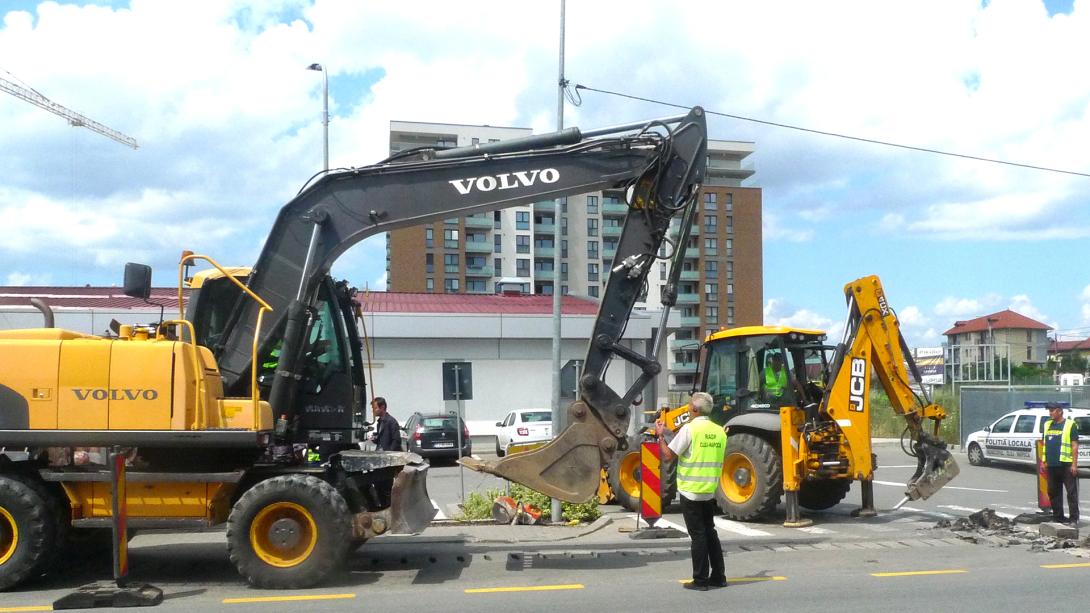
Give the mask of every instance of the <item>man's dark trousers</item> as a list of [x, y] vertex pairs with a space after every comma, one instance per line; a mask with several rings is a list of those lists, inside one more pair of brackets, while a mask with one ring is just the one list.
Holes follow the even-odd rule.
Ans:
[[1057, 466], [1047, 466], [1048, 494], [1054, 520], [1063, 522], [1062, 490], [1066, 490], [1067, 495], [1068, 513], [1067, 519], [1071, 521], [1078, 521], [1080, 517], [1079, 511], [1078, 486], [1077, 476], [1071, 473], [1070, 463]]
[[714, 499], [706, 501], [693, 501], [680, 495], [683, 518], [688, 532], [691, 538], [691, 552], [693, 571], [693, 583], [699, 585], [706, 585], [710, 582], [717, 582], [725, 579], [725, 566], [721, 544], [714, 523], [714, 518], [716, 511], [716, 503]]

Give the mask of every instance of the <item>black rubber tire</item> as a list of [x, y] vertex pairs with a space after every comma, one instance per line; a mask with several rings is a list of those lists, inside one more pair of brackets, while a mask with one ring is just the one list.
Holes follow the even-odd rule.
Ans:
[[[261, 481], [245, 492], [234, 505], [227, 522], [227, 540], [229, 557], [241, 575], [256, 587], [279, 589], [298, 589], [310, 587], [323, 581], [343, 566], [353, 541], [350, 528], [350, 514], [346, 501], [331, 485], [315, 477], [306, 475], [284, 475]], [[315, 524], [316, 536], [313, 548], [305, 558], [291, 566], [279, 567], [264, 561], [254, 549], [250, 536], [252, 523], [262, 510], [279, 503], [290, 503], [302, 507]]]
[[976, 442], [970, 443], [967, 449], [967, 454], [969, 463], [974, 466], [985, 466], [988, 462], [984, 456], [981, 448]]
[[798, 496], [799, 506], [812, 510], [826, 510], [841, 502], [850, 490], [851, 482], [847, 479], [827, 479], [823, 480], [802, 481]]
[[44, 483], [32, 475], [8, 474], [0, 476], [0, 507], [5, 513], [0, 519], [5, 524], [14, 523], [15, 532], [8, 534], [10, 529], [7, 524], [0, 529], [0, 549], [6, 542], [14, 547], [9, 551], [0, 550], [0, 556], [8, 559], [0, 565], [0, 590], [10, 589], [44, 573], [57, 557], [61, 535], [60, 522], [57, 516], [57, 502]]
[[629, 468], [634, 467], [638, 472], [641, 437], [633, 436], [628, 438], [628, 449], [615, 452], [607, 469], [607, 481], [613, 494], [614, 501], [629, 511], [638, 512], [640, 499], [638, 491], [633, 492], [625, 489], [621, 480], [631, 483], [639, 482], [638, 473], [631, 471], [629, 475], [621, 475], [626, 457], [632, 454], [636, 455], [635, 461], [629, 458]]
[[501, 458], [505, 456], [505, 454], [499, 443], [499, 442], [497, 438], [495, 449], [496, 456]]
[[[752, 433], [741, 433], [728, 435], [725, 463], [729, 462], [731, 454], [742, 454], [754, 468], [749, 478], [753, 480], [753, 490], [745, 500], [733, 501], [729, 499], [723, 489], [722, 479], [716, 491], [716, 498], [719, 508], [728, 518], [738, 521], [751, 521], [768, 515], [777, 507], [783, 495], [783, 480], [780, 454], [768, 441]], [[724, 480], [732, 476], [724, 474]]]

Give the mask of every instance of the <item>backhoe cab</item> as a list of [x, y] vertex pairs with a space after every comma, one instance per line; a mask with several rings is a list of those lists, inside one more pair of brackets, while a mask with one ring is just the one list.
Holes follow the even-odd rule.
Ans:
[[[728, 448], [717, 496], [720, 509], [730, 518], [744, 521], [769, 516], [786, 495], [786, 526], [805, 526], [810, 522], [800, 517], [800, 508], [827, 510], [845, 497], [852, 481], [860, 481], [862, 500], [858, 515], [875, 515], [872, 486], [876, 467], [872, 451], [870, 390], [872, 379], [877, 379], [889, 398], [894, 411], [905, 419], [910, 453], [917, 458], [917, 470], [906, 486], [906, 500], [926, 499], [959, 473], [957, 465], [937, 434], [946, 411], [928, 398], [925, 390], [913, 391], [907, 374], [917, 370], [899, 332], [899, 322], [886, 300], [878, 277], [870, 276], [845, 285], [849, 314], [844, 340], [830, 346], [823, 331], [774, 326], [743, 327], [711, 333], [704, 342], [700, 388], [712, 395], [716, 405], [711, 419], [728, 427]], [[607, 474], [616, 500], [634, 509], [637, 479], [630, 473], [639, 466], [630, 452], [616, 455]], [[664, 411], [657, 417], [673, 432], [688, 420], [687, 406]], [[665, 478], [663, 500], [668, 504], [677, 490], [672, 478]], [[672, 476], [673, 468], [665, 467], [663, 473]]]

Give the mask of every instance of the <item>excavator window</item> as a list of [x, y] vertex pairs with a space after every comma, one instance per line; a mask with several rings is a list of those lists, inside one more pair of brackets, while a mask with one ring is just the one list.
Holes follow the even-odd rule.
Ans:
[[780, 337], [773, 335], [728, 338], [715, 341], [706, 347], [706, 363], [703, 389], [713, 396], [716, 408], [724, 412], [758, 410], [776, 410], [778, 406], [795, 403], [795, 394], [788, 371], [794, 368], [795, 362], [792, 355], [783, 348]]

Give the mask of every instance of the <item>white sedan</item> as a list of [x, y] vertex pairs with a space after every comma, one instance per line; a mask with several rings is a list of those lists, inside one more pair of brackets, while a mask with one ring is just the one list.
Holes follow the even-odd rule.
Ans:
[[498, 457], [504, 457], [512, 445], [520, 445], [547, 441], [552, 438], [551, 411], [542, 409], [519, 409], [511, 412], [501, 422], [496, 422], [497, 429], [496, 453]]

